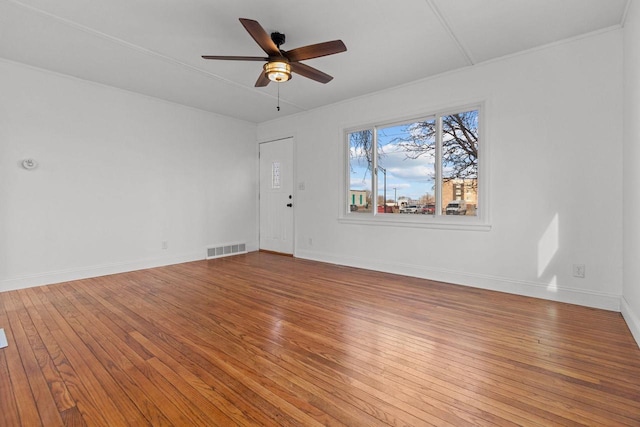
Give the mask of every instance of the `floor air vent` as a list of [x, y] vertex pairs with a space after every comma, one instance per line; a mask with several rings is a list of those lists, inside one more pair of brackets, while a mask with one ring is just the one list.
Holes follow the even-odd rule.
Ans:
[[245, 253], [247, 252], [245, 243], [237, 243], [239, 244], [234, 244], [212, 247], [207, 248], [207, 255], [206, 259], [210, 259]]

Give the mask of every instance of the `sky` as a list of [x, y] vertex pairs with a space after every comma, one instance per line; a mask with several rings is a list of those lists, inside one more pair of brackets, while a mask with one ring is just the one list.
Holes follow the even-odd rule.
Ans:
[[[424, 155], [416, 159], [407, 158], [406, 153], [397, 143], [396, 138], [407, 135], [406, 125], [401, 125], [380, 129], [378, 135], [379, 152], [385, 153], [378, 157], [378, 165], [386, 169], [387, 189], [387, 200], [393, 200], [396, 194], [398, 199], [405, 197], [417, 201], [427, 193], [433, 195], [434, 189], [433, 173], [434, 169], [434, 162], [432, 157]], [[359, 162], [351, 160], [350, 189], [366, 190], [371, 188], [371, 173], [367, 169], [366, 160]], [[383, 196], [383, 173], [380, 169], [378, 176], [379, 180], [378, 195]]]

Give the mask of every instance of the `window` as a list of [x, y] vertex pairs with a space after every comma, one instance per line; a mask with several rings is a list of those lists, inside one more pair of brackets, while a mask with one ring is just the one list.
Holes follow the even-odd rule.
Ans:
[[479, 130], [480, 106], [475, 106], [398, 122], [377, 125], [346, 131], [348, 153], [347, 208], [344, 216], [351, 218], [371, 219], [375, 218], [415, 222], [454, 221], [465, 221], [459, 216], [479, 218], [481, 183], [479, 176], [479, 162], [480, 134]]

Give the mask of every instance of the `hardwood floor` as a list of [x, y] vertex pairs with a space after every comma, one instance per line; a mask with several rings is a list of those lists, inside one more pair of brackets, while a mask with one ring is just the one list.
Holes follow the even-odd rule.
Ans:
[[164, 426], [263, 425], [267, 426], [366, 425], [477, 425], [601, 425], [640, 425], [640, 352], [619, 313], [301, 260], [265, 253], [255, 253], [205, 261], [8, 292], [0, 293], [0, 326], [5, 330], [10, 346], [0, 350], [0, 426]]

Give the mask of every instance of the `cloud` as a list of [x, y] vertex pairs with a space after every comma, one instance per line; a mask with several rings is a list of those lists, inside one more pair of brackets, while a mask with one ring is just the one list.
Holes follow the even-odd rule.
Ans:
[[363, 179], [361, 178], [363, 177], [356, 177], [352, 176], [350, 180], [350, 188], [353, 189], [366, 190], [370, 190], [372, 187], [372, 183], [370, 177]]
[[[433, 176], [435, 169], [433, 156], [424, 155], [414, 159], [407, 157], [407, 151], [396, 143], [388, 143], [381, 146], [381, 151], [378, 161], [378, 165], [386, 170], [387, 198], [400, 197], [407, 197], [417, 200], [426, 193], [433, 194], [434, 188]], [[371, 172], [366, 167], [366, 161], [360, 164], [351, 158], [350, 189], [372, 189]], [[377, 175], [378, 183], [378, 194], [382, 196], [384, 192], [383, 183], [384, 175], [381, 169]], [[352, 148], [352, 154], [357, 155], [363, 154]]]
[[396, 144], [387, 144], [384, 148], [384, 154], [379, 157], [379, 165], [387, 169], [387, 180], [392, 176], [402, 180], [422, 182], [431, 181], [434, 170], [434, 163], [431, 156], [424, 155], [414, 159], [407, 157], [407, 152]]
[[433, 181], [432, 175], [433, 173], [433, 168], [425, 167], [421, 165], [418, 165], [407, 168], [396, 168], [388, 169], [387, 172], [394, 177], [404, 180], [420, 182], [428, 182]]
[[[402, 189], [403, 190], [409, 189], [411, 188], [411, 184], [406, 182], [397, 182], [389, 183], [388, 181], [387, 186], [387, 192], [389, 192], [389, 190], [393, 190], [394, 188], [398, 190]], [[380, 192], [384, 189], [380, 188]]]

